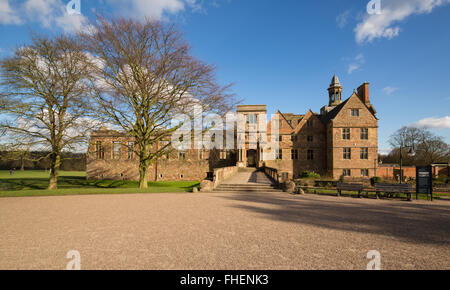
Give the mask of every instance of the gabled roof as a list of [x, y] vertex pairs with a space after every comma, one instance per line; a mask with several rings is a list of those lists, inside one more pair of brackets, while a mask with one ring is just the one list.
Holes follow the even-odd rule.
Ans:
[[319, 116], [310, 109], [307, 113], [298, 124], [294, 130], [293, 134], [298, 134], [299, 131], [304, 127], [306, 123], [311, 117], [315, 117], [319, 119], [320, 120]]
[[356, 93], [355, 90], [352, 95], [346, 100], [337, 106], [332, 110], [322, 117], [322, 120], [324, 124], [328, 123], [331, 120], [335, 119], [336, 117], [346, 105], [350, 99], [355, 98], [365, 105], [365, 106], [372, 115], [377, 119], [376, 115], [375, 114], [374, 109], [371, 109], [371, 104], [369, 107], [368, 105], [363, 103]]
[[321, 118], [323, 123], [325, 124], [329, 122], [329, 121], [334, 119], [339, 113], [346, 104], [350, 98], [349, 98], [337, 106], [336, 107]]
[[289, 124], [288, 119], [287, 120], [283, 113], [281, 113], [278, 109], [277, 114], [278, 114], [282, 117], [282, 121], [283, 120], [289, 125], [292, 130], [293, 128], [291, 124]]

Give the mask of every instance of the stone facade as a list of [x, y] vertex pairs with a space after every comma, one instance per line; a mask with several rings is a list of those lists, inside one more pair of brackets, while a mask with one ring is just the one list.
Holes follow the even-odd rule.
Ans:
[[[276, 169], [283, 175], [293, 178], [299, 177], [303, 171], [311, 171], [337, 179], [341, 177], [348, 178], [369, 178], [376, 175], [378, 166], [378, 121], [374, 107], [370, 102], [368, 82], [363, 84], [346, 100], [342, 102], [342, 87], [337, 76], [334, 76], [328, 89], [329, 95], [329, 105], [323, 107], [320, 114], [309, 111], [304, 115], [284, 114], [278, 111], [280, 122], [279, 130], [281, 135], [280, 143], [281, 157], [277, 160], [265, 161], [265, 165]], [[270, 135], [270, 126], [267, 127]]]
[[[267, 111], [265, 105], [246, 105], [237, 107], [237, 122], [235, 134], [235, 142], [240, 149], [226, 151], [190, 150], [182, 153], [173, 151], [150, 167], [149, 177], [155, 181], [182, 180], [203, 180], [216, 169], [229, 166], [248, 167], [268, 167], [277, 169], [283, 180], [297, 178], [305, 171], [311, 171], [337, 179], [342, 176], [350, 178], [369, 178], [376, 175], [378, 167], [378, 121], [375, 110], [369, 99], [369, 83], [364, 83], [346, 100], [342, 102], [342, 87], [336, 75], [328, 88], [329, 98], [328, 106], [321, 107], [320, 114], [310, 110], [304, 115], [276, 112], [279, 120], [279, 149], [276, 160], [264, 160], [268, 149], [261, 145], [260, 134], [267, 134], [270, 143], [271, 122], [267, 123]], [[92, 134], [88, 151], [87, 172], [88, 179], [127, 179], [138, 180], [138, 159], [128, 149], [133, 140], [121, 133], [103, 128]]]
[[[104, 179], [111, 180], [139, 180], [138, 158], [132, 149], [133, 139], [122, 133], [104, 128], [91, 134], [87, 157], [87, 179], [98, 180]], [[149, 181], [200, 181], [207, 178], [210, 173], [216, 168], [231, 166], [236, 166], [236, 157], [234, 153], [228, 153], [217, 150], [198, 150], [192, 149], [181, 152], [175, 151], [171, 151], [149, 167]]]

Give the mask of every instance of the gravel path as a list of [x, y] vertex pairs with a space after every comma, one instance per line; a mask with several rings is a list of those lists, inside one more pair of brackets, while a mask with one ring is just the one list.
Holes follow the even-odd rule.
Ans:
[[0, 198], [0, 269], [65, 269], [67, 263], [66, 252], [77, 249], [81, 255], [81, 268], [86, 269], [365, 269], [369, 260], [365, 257], [369, 250], [378, 250], [381, 254], [381, 268], [386, 269], [450, 269], [450, 202], [412, 202], [342, 198], [310, 195], [294, 196], [281, 193], [240, 194], [226, 193], [200, 193], [196, 194], [167, 194]]

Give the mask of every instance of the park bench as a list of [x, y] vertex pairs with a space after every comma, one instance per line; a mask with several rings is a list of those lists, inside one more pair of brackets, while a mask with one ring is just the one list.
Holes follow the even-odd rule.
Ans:
[[342, 195], [341, 194], [342, 190], [349, 191], [354, 191], [358, 192], [358, 198], [360, 198], [363, 190], [363, 184], [345, 183], [338, 183], [337, 186], [338, 196]]
[[390, 194], [399, 193], [405, 194], [408, 198], [408, 201], [411, 201], [412, 191], [412, 185], [410, 184], [394, 184], [376, 183], [375, 185], [376, 197], [379, 198], [380, 194], [382, 192]]

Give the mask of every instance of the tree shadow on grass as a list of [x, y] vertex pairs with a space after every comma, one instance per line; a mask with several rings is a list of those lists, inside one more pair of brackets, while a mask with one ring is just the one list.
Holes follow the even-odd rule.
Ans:
[[[102, 180], [87, 180], [83, 177], [74, 177], [62, 176], [58, 178], [58, 188], [62, 189], [67, 188], [127, 188], [125, 187], [132, 188], [137, 187], [137, 183], [126, 181]], [[49, 178], [24, 178], [20, 179], [0, 179], [0, 190], [13, 191], [30, 189], [33, 190], [45, 190], [48, 186], [49, 182]]]
[[332, 200], [326, 197], [309, 196], [296, 198], [274, 194], [243, 194], [223, 197], [243, 203], [234, 206], [237, 208], [258, 213], [269, 219], [314, 226], [329, 229], [381, 235], [391, 238], [397, 238], [407, 242], [418, 243], [437, 244], [450, 246], [450, 206], [443, 205], [423, 204], [412, 203], [401, 201], [367, 201], [357, 199], [339, 198]]
[[[139, 183], [135, 181], [119, 180], [88, 180], [84, 177], [74, 176], [60, 176], [58, 179], [58, 189], [81, 188], [96, 188], [103, 189], [130, 188], [135, 189], [139, 187]], [[0, 179], [0, 191], [9, 191], [32, 190], [43, 190], [47, 189], [49, 182], [48, 178], [22, 178], [20, 179]], [[172, 188], [176, 191], [180, 189], [184, 191], [192, 191], [193, 187], [197, 187], [201, 184], [197, 182], [149, 182], [149, 187], [163, 189], [167, 192], [167, 188]]]
[[0, 179], [0, 190], [13, 190], [34, 189], [39, 190], [46, 189], [48, 186], [48, 179], [44, 178], [26, 178], [22, 179]]

